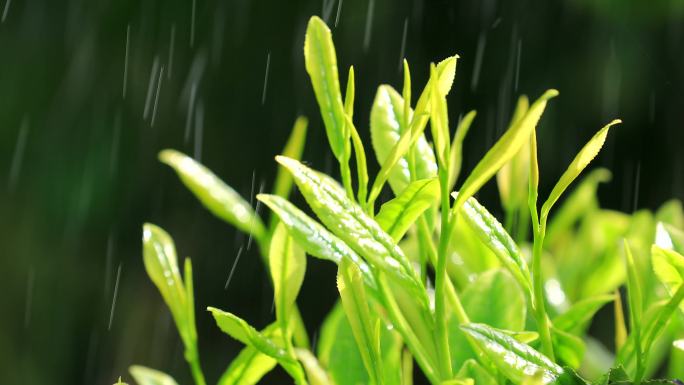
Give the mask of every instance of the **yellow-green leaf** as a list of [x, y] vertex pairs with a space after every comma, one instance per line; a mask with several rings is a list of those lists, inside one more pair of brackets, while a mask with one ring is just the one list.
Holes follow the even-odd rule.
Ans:
[[383, 204], [378, 214], [375, 219], [378, 223], [395, 241], [399, 241], [410, 227], [421, 214], [437, 201], [439, 194], [439, 181], [435, 178], [418, 180], [413, 182], [397, 197]]
[[546, 106], [548, 100], [558, 95], [558, 91], [552, 89], [545, 92], [538, 100], [534, 102], [525, 115], [514, 126], [507, 130], [504, 134], [485, 155], [470, 174], [464, 183], [460, 190], [459, 195], [454, 204], [456, 211], [466, 200], [472, 196], [505, 164], [530, 140], [530, 135], [535, 128]]
[[280, 222], [276, 227], [270, 243], [269, 262], [270, 271], [274, 288], [274, 298], [276, 310], [276, 316], [284, 331], [288, 329], [288, 324], [289, 316], [302, 284], [306, 267], [306, 258], [303, 250], [299, 247], [288, 233], [285, 226]]
[[[671, 295], [684, 283], [684, 256], [673, 250], [666, 249], [655, 245], [653, 245], [651, 250], [652, 256], [652, 262], [655, 273], [659, 280], [664, 284]], [[681, 310], [684, 311], [684, 303], [679, 305]]]
[[146, 367], [142, 366], [134, 365], [129, 368], [129, 371], [137, 383], [139, 385], [177, 385], [177, 382], [170, 376], [163, 372]]
[[[530, 156], [529, 141], [522, 145], [522, 147], [516, 155], [500, 169], [496, 176], [497, 184], [502, 204], [505, 209], [509, 211], [524, 207], [527, 203]], [[509, 127], [513, 127], [521, 119], [525, 116], [529, 107], [529, 102], [526, 96], [521, 96], [519, 99]]]
[[[300, 159], [305, 145], [308, 122], [307, 118], [303, 116], [299, 116], [296, 120], [286, 144], [282, 151], [282, 154], [294, 159]], [[274, 184], [273, 193], [284, 198], [288, 198], [293, 183], [291, 175], [282, 167], [278, 167], [278, 170]]]
[[230, 224], [245, 232], [253, 235], [257, 240], [262, 241], [266, 237], [264, 225], [261, 220], [249, 204], [234, 190], [220, 179], [208, 169], [194, 159], [174, 150], [167, 149], [160, 152], [159, 157], [160, 161], [172, 167], [177, 173], [181, 180], [207, 209], [215, 215]]
[[543, 205], [541, 211], [541, 217], [547, 217], [551, 208], [567, 188], [596, 156], [602, 147], [606, 139], [609, 129], [614, 125], [621, 123], [621, 120], [616, 119], [605, 126], [595, 134], [576, 156], [554, 187], [548, 198]]
[[328, 138], [332, 151], [337, 159], [342, 159], [344, 152], [346, 134], [345, 127], [345, 112], [341, 94], [335, 48], [332, 39], [331, 31], [320, 17], [312, 16], [309, 21], [306, 32], [304, 45], [305, 67], [311, 79], [312, 84], [325, 126]]

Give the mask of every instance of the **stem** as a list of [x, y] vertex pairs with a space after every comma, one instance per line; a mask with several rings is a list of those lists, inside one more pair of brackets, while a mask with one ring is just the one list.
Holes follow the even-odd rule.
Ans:
[[543, 216], [538, 227], [535, 228], [534, 234], [533, 257], [532, 265], [534, 292], [534, 305], [535, 315], [539, 330], [542, 347], [542, 352], [546, 355], [553, 361], [554, 357], [550, 328], [550, 323], [545, 308], [543, 285], [542, 269], [541, 262], [546, 225], [546, 217]]
[[443, 168], [439, 168], [439, 174], [441, 193], [441, 229], [437, 263], [435, 274], [435, 314], [436, 332], [438, 353], [443, 374], [445, 379], [450, 379], [452, 374], [451, 362], [449, 348], [448, 339], [447, 320], [445, 308], [446, 307], [445, 282], [447, 280], [446, 267], [446, 263], [449, 240], [451, 231], [449, 217], [450, 207], [448, 185], [448, 172]]
[[350, 200], [355, 200], [352, 185], [351, 175], [351, 171], [349, 165], [349, 157], [345, 155], [345, 160], [340, 161], [340, 170], [341, 176], [345, 190]]
[[187, 352], [186, 356], [186, 360], [189, 364], [194, 381], [196, 385], [206, 385], [206, 381], [200, 366], [199, 355], [196, 349]]

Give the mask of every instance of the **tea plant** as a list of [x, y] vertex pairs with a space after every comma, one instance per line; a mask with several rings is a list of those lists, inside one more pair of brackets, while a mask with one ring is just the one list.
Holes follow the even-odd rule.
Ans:
[[[275, 321], [258, 331], [237, 315], [215, 308], [208, 308], [222, 332], [246, 345], [218, 381], [219, 385], [254, 384], [278, 364], [299, 384], [412, 384], [414, 363], [431, 384], [486, 385], [505, 384], [621, 384], [647, 382], [669, 357], [669, 377], [681, 376], [684, 370], [682, 314], [684, 307], [684, 216], [680, 202], [670, 201], [657, 212], [639, 211], [631, 215], [600, 208], [596, 197], [597, 186], [611, 177], [606, 169], [589, 172], [551, 217], [555, 204], [599, 152], [615, 120], [600, 129], [579, 152], [539, 207], [536, 127], [547, 103], [559, 93], [550, 89], [530, 104], [525, 96], [520, 97], [508, 128], [454, 192], [460, 174], [464, 139], [476, 114], [472, 110], [457, 124], [453, 137], [445, 99], [454, 81], [458, 55], [430, 66], [430, 77], [414, 105], [409, 66], [405, 61], [402, 93], [387, 85], [379, 86], [371, 111], [370, 134], [380, 170], [371, 181], [367, 168], [366, 150], [354, 122], [354, 69], [350, 67], [344, 97], [341, 92], [335, 51], [329, 28], [316, 16], [308, 23], [304, 48], [305, 60], [333, 154], [339, 163], [342, 183], [299, 162], [306, 136], [306, 119], [298, 119], [282, 155], [276, 157], [279, 167], [273, 193], [256, 196], [273, 212], [268, 226], [241, 196], [191, 157], [173, 150], [163, 150], [158, 158], [176, 171], [181, 180], [210, 212], [254, 238], [268, 267], [274, 292]], [[172, 238], [162, 229], [151, 224], [143, 225], [143, 258], [146, 270], [169, 307], [185, 348], [185, 356], [196, 384], [205, 385], [197, 347], [191, 261], [186, 259], [182, 278]], [[311, 346], [296, 303], [305, 272], [307, 255], [337, 263], [340, 299], [323, 323], [317, 346]], [[615, 346], [610, 351], [586, 333], [594, 314], [612, 302], [615, 315]], [[500, 191], [505, 227], [473, 195], [495, 175]], [[135, 365], [130, 373], [140, 385], [176, 384], [167, 374]], [[294, 182], [318, 221], [287, 200]], [[378, 207], [377, 200], [387, 184], [395, 197]]]

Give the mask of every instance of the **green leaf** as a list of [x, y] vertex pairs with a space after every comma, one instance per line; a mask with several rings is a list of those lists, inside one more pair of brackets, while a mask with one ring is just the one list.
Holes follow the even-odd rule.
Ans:
[[270, 271], [274, 288], [274, 298], [276, 310], [276, 317], [280, 323], [281, 327], [284, 332], [288, 330], [290, 315], [293, 306], [302, 284], [306, 268], [306, 258], [304, 252], [294, 241], [287, 231], [284, 225], [281, 222], [276, 228], [270, 243], [269, 262]]
[[[404, 115], [404, 101], [401, 95], [389, 85], [380, 85], [378, 89], [371, 109], [370, 128], [372, 144], [379, 164], [383, 167], [392, 154], [394, 148], [399, 142], [402, 134], [409, 132], [403, 125], [405, 120]], [[432, 178], [437, 175], [437, 167], [434, 154], [423, 134], [418, 137], [415, 147], [415, 162], [416, 174], [414, 179], [423, 179]], [[402, 155], [398, 158], [390, 169], [388, 177], [388, 181], [395, 194], [401, 193], [408, 185], [411, 179], [408, 161], [406, 154], [407, 149], [402, 151]], [[412, 116], [413, 112], [410, 109], [408, 114]]]
[[[502, 204], [503, 207], [508, 211], [516, 210], [527, 205], [528, 183], [530, 164], [530, 157], [529, 140], [522, 145], [518, 153], [511, 158], [510, 161], [503, 165], [496, 175], [497, 184]], [[515, 126], [527, 113], [529, 106], [529, 102], [527, 96], [521, 96], [518, 100], [509, 128]]]
[[226, 334], [248, 346], [252, 346], [261, 352], [277, 360], [280, 365], [292, 376], [296, 383], [301, 384], [305, 384], [306, 382], [304, 373], [301, 367], [294, 357], [290, 356], [284, 348], [278, 345], [275, 341], [270, 338], [265, 336], [251, 326], [245, 321], [231, 313], [212, 307], [206, 309], [211, 312], [219, 328]]
[[134, 365], [129, 368], [129, 371], [137, 383], [139, 385], [177, 385], [177, 382], [170, 376], [160, 371], [149, 368], [142, 366]]
[[277, 363], [275, 359], [258, 351], [257, 349], [251, 346], [245, 346], [235, 359], [231, 363], [218, 382], [218, 385], [254, 385], [258, 383], [264, 375], [271, 371]]
[[457, 127], [454, 138], [451, 144], [449, 162], [449, 191], [453, 190], [453, 189], [461, 171], [463, 154], [463, 142], [477, 114], [475, 110], [469, 112], [462, 118]]
[[249, 204], [236, 192], [205, 167], [191, 158], [177, 151], [168, 149], [160, 152], [159, 157], [160, 161], [172, 167], [186, 186], [208, 210], [221, 219], [243, 231], [251, 234], [258, 240], [262, 242], [266, 236], [265, 228], [261, 220]]
[[395, 241], [399, 241], [421, 214], [437, 201], [439, 197], [439, 181], [435, 178], [418, 180], [413, 182], [400, 194], [396, 198], [384, 203], [375, 219], [378, 223]]
[[577, 177], [588, 164], [594, 159], [602, 147], [606, 139], [609, 128], [621, 122], [618, 118], [609, 123], [596, 133], [577, 155], [556, 184], [553, 189], [548, 198], [543, 205], [541, 211], [541, 217], [547, 217], [550, 210], [561, 195], [567, 188]]
[[266, 194], [258, 194], [257, 198], [272, 210], [280, 219], [290, 234], [301, 248], [307, 253], [318, 258], [331, 261], [338, 264], [345, 258], [357, 264], [363, 273], [366, 284], [372, 288], [376, 288], [375, 280], [367, 263], [345, 243], [288, 201], [280, 197]]
[[604, 306], [615, 299], [615, 295], [608, 294], [606, 295], [600, 295], [578, 301], [563, 313], [555, 317], [552, 322], [556, 329], [577, 335], [582, 334], [595, 314]]
[[159, 227], [149, 223], [143, 225], [143, 260], [147, 274], [158, 289], [171, 312], [180, 335], [187, 349], [194, 350], [196, 342], [196, 329], [194, 319], [194, 310], [192, 302], [192, 294], [188, 295], [187, 289], [191, 289], [191, 276], [187, 276], [190, 286], [184, 285], [179, 271], [175, 247], [172, 239], [169, 234]]
[[328, 176], [312, 170], [295, 160], [280, 156], [275, 159], [291, 172], [299, 189], [309, 205], [323, 223], [336, 235], [349, 245], [358, 253], [364, 256], [373, 266], [381, 269], [397, 279], [409, 285], [416, 296], [427, 309], [428, 302], [426, 293], [409, 260], [388, 234], [354, 202], [347, 197], [345, 191], [338, 183]]
[[310, 384], [315, 385], [335, 385], [329, 378], [328, 375], [318, 362], [311, 352], [305, 349], [295, 349], [295, 354], [304, 367]]
[[637, 349], [637, 360], [640, 361], [638, 365], [637, 374], [635, 379], [637, 382], [641, 380], [642, 373], [640, 369], [643, 364], [641, 356], [643, 352], [641, 351], [642, 325], [643, 301], [642, 292], [639, 283], [639, 279], [637, 270], [631, 250], [626, 239], [624, 240], [625, 258], [625, 265], [627, 273], [627, 287], [629, 308], [630, 330], [634, 336]]
[[558, 91], [552, 89], [547, 91], [536, 101], [531, 106], [525, 116], [518, 121], [515, 125], [506, 131], [503, 135], [485, 155], [480, 161], [468, 177], [462, 186], [459, 195], [453, 206], [457, 209], [469, 198], [475, 194], [498, 170], [520, 151], [523, 145], [529, 141], [531, 133], [535, 128], [544, 110], [548, 100], [558, 95]]
[[468, 359], [462, 365], [458, 372], [457, 377], [462, 378], [472, 378], [476, 385], [498, 385], [496, 379], [484, 368], [474, 359]]
[[669, 224], [661, 222], [658, 222], [656, 229], [655, 244], [664, 249], [670, 249], [680, 253], [684, 253], [684, 231], [680, 230]]
[[461, 329], [471, 337], [470, 341], [481, 349], [487, 357], [501, 372], [505, 376], [515, 384], [520, 384], [526, 376], [541, 371], [544, 385], [553, 382], [564, 372], [562, 368], [537, 351], [505, 334], [495, 330], [484, 324], [461, 325]]
[[382, 378], [382, 360], [380, 354], [379, 348], [372, 333], [374, 323], [368, 305], [368, 300], [366, 296], [363, 282], [360, 271], [356, 265], [345, 259], [339, 265], [337, 280], [337, 284], [342, 304], [346, 315], [350, 325], [365, 367], [373, 383], [380, 384], [384, 382]]
[[449, 127], [447, 105], [445, 95], [440, 92], [438, 81], [438, 76], [436, 66], [432, 63], [430, 71], [431, 80], [430, 121], [431, 131], [439, 166], [440, 167], [448, 170], [450, 156], [449, 141]]
[[575, 369], [579, 368], [582, 362], [586, 348], [583, 340], [579, 337], [570, 333], [552, 327], [552, 342], [555, 355], [560, 362]]
[[[515, 242], [492, 214], [474, 198], [469, 198], [461, 207], [461, 216], [482, 242], [492, 251], [502, 264], [511, 274], [522, 288], [531, 296], [532, 290], [532, 286], [529, 268], [522, 253]], [[460, 196], [460, 192], [451, 194], [458, 200]]]
[[326, 129], [327, 136], [332, 150], [337, 160], [342, 159], [345, 147], [345, 138], [348, 137], [345, 130], [345, 112], [341, 94], [338, 73], [336, 54], [330, 31], [324, 21], [314, 15], [309, 21], [306, 32], [304, 47], [305, 64], [306, 70], [310, 77]]
[[[286, 144], [282, 151], [282, 155], [295, 159], [301, 159], [305, 143], [308, 123], [308, 119], [303, 116], [299, 116], [295, 122], [290, 135]], [[278, 170], [274, 184], [273, 194], [280, 196], [287, 199], [290, 193], [293, 181], [291, 175], [282, 167], [278, 167]]]
[[[477, 276], [463, 291], [460, 295], [464, 310], [472, 322], [486, 324], [491, 328], [512, 337], [510, 332], [518, 332], [524, 329], [527, 305], [526, 305], [524, 293], [507, 271], [499, 269], [491, 270]], [[450, 349], [452, 357], [452, 367], [458, 368], [468, 359], [477, 357], [476, 353], [470, 347], [461, 329], [457, 318], [453, 316], [449, 319]], [[505, 333], [497, 329], [506, 329]]]
[[[651, 250], [652, 256], [652, 264], [657, 278], [665, 285], [671, 296], [681, 286], [684, 281], [684, 256], [672, 250], [665, 249], [655, 245], [653, 245]], [[679, 305], [681, 310], [684, 311], [684, 303]]]

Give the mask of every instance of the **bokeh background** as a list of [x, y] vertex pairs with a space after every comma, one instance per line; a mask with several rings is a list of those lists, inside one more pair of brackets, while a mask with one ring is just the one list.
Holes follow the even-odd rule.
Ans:
[[[211, 305], [230, 310], [261, 328], [273, 319], [271, 288], [255, 247], [243, 254], [227, 289], [223, 288], [238, 250], [248, 240], [207, 212], [156, 157], [159, 150], [170, 147], [189, 153], [208, 166], [249, 200], [262, 188], [269, 191], [276, 169], [273, 157], [282, 147], [297, 114], [311, 117], [304, 159], [318, 169], [335, 172], [303, 61], [303, 38], [308, 17], [321, 14], [332, 27], [344, 85], [348, 65], [355, 65], [357, 82], [355, 119], [363, 137], [368, 139], [369, 108], [379, 83], [401, 86], [400, 60], [404, 55], [411, 64], [415, 96], [427, 80], [429, 63], [455, 53], [460, 55], [455, 86], [448, 97], [451, 121], [472, 108], [479, 113], [466, 143], [465, 170], [469, 170], [506, 127], [516, 96], [523, 93], [535, 98], [548, 88], [560, 89], [560, 97], [551, 102], [539, 127], [542, 196], [547, 192], [578, 149], [602, 125], [619, 116], [625, 123], [613, 131], [596, 163], [613, 170], [613, 181], [599, 189], [603, 206], [629, 212], [637, 208], [655, 208], [670, 197], [684, 198], [684, 1], [593, 0], [523, 1], [370, 0], [318, 1], [217, 0], [0, 0], [0, 367], [0, 384], [112, 384], [133, 362], [162, 369], [188, 385], [190, 379], [183, 360], [181, 344], [159, 294], [146, 277], [141, 258], [141, 225], [148, 220], [164, 227], [174, 236], [180, 256], [193, 257], [200, 348], [207, 379], [213, 384], [241, 346], [218, 331], [204, 307]], [[335, 266], [312, 259], [299, 302], [311, 336], [336, 298]], [[495, 185], [489, 183], [479, 196], [496, 213], [500, 213]], [[288, 383], [279, 369], [265, 378], [264, 383]]]

